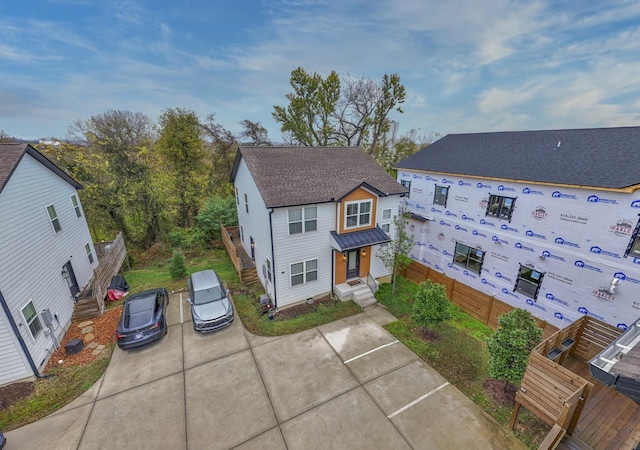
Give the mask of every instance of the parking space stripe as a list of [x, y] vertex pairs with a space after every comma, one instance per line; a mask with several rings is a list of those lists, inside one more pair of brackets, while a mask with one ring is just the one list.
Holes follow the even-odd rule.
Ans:
[[359, 355], [343, 362], [346, 364], [365, 356], [372, 353], [392, 345], [397, 343], [400, 341], [396, 340], [392, 342], [381, 346]]
[[180, 309], [180, 322], [181, 324], [184, 323], [183, 318], [183, 308], [182, 291], [179, 295], [180, 303], [179, 301]]
[[439, 386], [427, 393], [415, 400], [408, 404], [391, 414], [387, 416], [389, 420], [390, 419], [423, 400], [441, 389], [449, 385], [449, 382], [445, 382], [445, 383]]

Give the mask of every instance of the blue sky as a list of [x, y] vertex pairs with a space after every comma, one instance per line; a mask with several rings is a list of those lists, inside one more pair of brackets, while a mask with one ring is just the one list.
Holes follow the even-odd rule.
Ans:
[[213, 112], [224, 127], [238, 133], [242, 119], [262, 122], [273, 141], [281, 141], [280, 129], [270, 116], [274, 105], [285, 105], [291, 71], [298, 66], [326, 75], [335, 69], [341, 76], [354, 75], [380, 80], [383, 74], [398, 73], [408, 93], [403, 113], [391, 116], [400, 123], [400, 134], [414, 128], [422, 134], [510, 130], [601, 127], [640, 125], [640, 3], [636, 0], [587, 1], [583, 0], [528, 1], [478, 0], [351, 0], [329, 1], [301, 0], [228, 1], [38, 0], [0, 0], [0, 130], [20, 138], [65, 137], [70, 123], [114, 109], [144, 113], [154, 120], [167, 108], [180, 107], [196, 111], [203, 118]]

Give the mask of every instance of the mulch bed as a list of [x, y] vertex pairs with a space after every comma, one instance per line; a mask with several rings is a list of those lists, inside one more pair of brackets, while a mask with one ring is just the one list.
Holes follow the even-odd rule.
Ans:
[[[94, 337], [93, 341], [101, 345], [105, 345], [106, 350], [99, 355], [93, 355], [93, 349], [86, 347], [89, 342], [85, 342], [85, 347], [79, 353], [72, 355], [66, 355], [64, 345], [72, 339], [82, 339], [83, 335], [77, 321], [71, 324], [60, 344], [60, 348], [55, 350], [44, 369], [43, 373], [49, 373], [53, 367], [68, 367], [89, 364], [109, 351], [108, 349], [115, 341], [115, 330], [121, 314], [122, 305], [107, 311], [100, 317], [91, 319]], [[30, 395], [35, 390], [35, 381], [13, 383], [0, 388], [0, 411], [5, 410], [18, 401]]]
[[484, 389], [488, 396], [497, 404], [504, 407], [515, 407], [515, 397], [518, 389], [515, 385], [508, 383], [506, 391], [505, 390], [505, 380], [487, 379], [484, 383]]
[[429, 328], [425, 327], [421, 327], [416, 330], [417, 335], [423, 340], [427, 342], [433, 342], [438, 341], [440, 337], [437, 332]]
[[335, 304], [334, 300], [329, 296], [325, 296], [320, 298], [315, 299], [310, 303], [303, 303], [279, 310], [274, 316], [274, 320], [290, 320], [317, 310], [319, 305], [331, 306]]

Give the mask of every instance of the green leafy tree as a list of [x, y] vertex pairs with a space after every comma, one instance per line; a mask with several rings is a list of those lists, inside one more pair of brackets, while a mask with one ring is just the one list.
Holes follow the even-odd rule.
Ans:
[[451, 316], [450, 309], [451, 303], [447, 297], [446, 293], [446, 289], [444, 285], [432, 282], [431, 280], [427, 279], [419, 285], [414, 304], [413, 304], [411, 318], [418, 324], [423, 327], [428, 327], [449, 319]]
[[177, 220], [177, 225], [184, 228], [193, 226], [196, 215], [207, 194], [207, 177], [208, 173], [206, 155], [201, 134], [202, 126], [196, 113], [182, 108], [166, 109], [159, 118], [160, 134], [155, 146], [165, 161], [167, 168], [173, 176], [172, 185], [176, 196]]
[[178, 250], [174, 250], [170, 263], [169, 270], [171, 278], [175, 280], [181, 279], [187, 277], [187, 272], [185, 264], [185, 260], [184, 256], [182, 252]]
[[494, 379], [505, 379], [505, 392], [509, 382], [518, 385], [524, 374], [530, 354], [534, 347], [539, 344], [542, 338], [542, 330], [536, 326], [536, 322], [530, 312], [519, 308], [515, 308], [499, 317], [497, 330], [487, 341], [490, 358], [490, 374]]
[[410, 264], [411, 260], [409, 253], [415, 242], [414, 236], [409, 234], [406, 229], [408, 224], [408, 214], [401, 208], [399, 212], [393, 219], [394, 229], [394, 235], [392, 241], [386, 247], [380, 248], [377, 255], [381, 260], [387, 269], [391, 272], [392, 286], [390, 297], [392, 300], [395, 290], [397, 276]]
[[209, 114], [202, 126], [203, 132], [206, 145], [211, 163], [208, 176], [209, 182], [208, 192], [215, 195], [226, 196], [233, 194], [233, 185], [229, 182], [238, 145], [238, 141], [232, 133], [217, 122], [214, 114]]
[[246, 119], [240, 122], [243, 129], [239, 134], [239, 139], [244, 145], [261, 146], [271, 146], [272, 143], [268, 136], [268, 131], [258, 122], [254, 122]]
[[201, 229], [205, 237], [206, 242], [210, 243], [214, 240], [220, 238], [221, 229], [220, 228], [220, 222], [225, 226], [237, 226], [238, 222], [236, 206], [234, 197], [213, 197], [208, 199], [196, 218], [197, 227]]
[[337, 73], [333, 70], [325, 79], [316, 72], [310, 74], [300, 67], [292, 71], [289, 83], [294, 90], [285, 96], [289, 101], [288, 107], [275, 106], [272, 115], [275, 121], [281, 124], [281, 132], [289, 133], [293, 141], [305, 146], [324, 146], [336, 144], [335, 136], [336, 132], [333, 116], [340, 93], [340, 81]]

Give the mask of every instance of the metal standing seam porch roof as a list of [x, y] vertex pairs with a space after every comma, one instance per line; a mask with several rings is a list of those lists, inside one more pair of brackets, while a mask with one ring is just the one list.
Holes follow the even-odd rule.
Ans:
[[367, 246], [389, 242], [392, 240], [389, 237], [380, 227], [376, 226], [375, 228], [347, 233], [339, 234], [335, 231], [329, 232], [338, 246], [340, 251], [345, 251], [359, 248]]
[[577, 129], [450, 134], [397, 164], [396, 168], [475, 177], [564, 185], [584, 186], [609, 189], [634, 190], [640, 183], [640, 174], [637, 169], [640, 164], [640, 127]]

